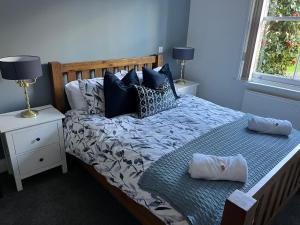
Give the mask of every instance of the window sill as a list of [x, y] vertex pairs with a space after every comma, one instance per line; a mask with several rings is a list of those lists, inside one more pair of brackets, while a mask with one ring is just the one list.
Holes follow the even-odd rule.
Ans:
[[263, 92], [267, 94], [270, 94], [275, 95], [297, 100], [300, 100], [300, 86], [293, 85], [276, 82], [257, 78], [252, 78], [252, 80], [247, 82], [246, 85], [247, 88], [256, 91]]

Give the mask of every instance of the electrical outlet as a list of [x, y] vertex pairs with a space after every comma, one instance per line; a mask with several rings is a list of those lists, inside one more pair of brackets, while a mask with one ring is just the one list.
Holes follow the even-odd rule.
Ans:
[[163, 46], [159, 46], [158, 48], [158, 52], [159, 54], [163, 53]]

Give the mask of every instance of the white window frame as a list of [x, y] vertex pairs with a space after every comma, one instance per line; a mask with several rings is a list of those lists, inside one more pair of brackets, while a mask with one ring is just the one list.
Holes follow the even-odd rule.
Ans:
[[[263, 37], [264, 27], [264, 23], [267, 21], [300, 21], [300, 17], [292, 16], [285, 16], [279, 17], [267, 16], [268, 14], [269, 4], [270, 0], [263, 0], [263, 6], [259, 24], [258, 31], [256, 38], [254, 51], [250, 69], [249, 74], [248, 81], [255, 81], [259, 80], [263, 82], [264, 81], [269, 81], [278, 83], [282, 83], [290, 85], [300, 86], [300, 80], [294, 78], [298, 70], [299, 72], [300, 62], [300, 53], [299, 53], [294, 74], [292, 79], [278, 75], [268, 74], [255, 72], [256, 65], [257, 61], [257, 57], [259, 56], [259, 52], [261, 48], [261, 42]], [[243, 58], [239, 76], [241, 77], [244, 61], [244, 55], [247, 49], [247, 45], [248, 39], [250, 32], [250, 25], [246, 32], [246, 37], [244, 45]], [[254, 6], [255, 1], [253, 0], [251, 10], [251, 14], [249, 18], [249, 26], [251, 23]]]
[[255, 81], [259, 80], [264, 81], [271, 81], [271, 82], [287, 84], [289, 85], [300, 86], [300, 80], [298, 79], [291, 79], [278, 75], [267, 74], [265, 73], [253, 72], [252, 75], [251, 81]]

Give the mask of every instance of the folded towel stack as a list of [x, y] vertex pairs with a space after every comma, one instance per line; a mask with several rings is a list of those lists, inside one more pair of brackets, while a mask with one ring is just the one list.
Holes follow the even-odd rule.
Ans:
[[193, 178], [203, 179], [210, 180], [227, 180], [245, 182], [247, 181], [248, 173], [248, 166], [246, 161], [244, 157], [240, 154], [235, 156], [223, 157], [201, 154], [197, 153], [192, 155], [193, 157], [190, 163], [189, 170], [190, 176]]
[[284, 135], [288, 136], [291, 132], [293, 128], [291, 122], [286, 120], [279, 120], [271, 118], [267, 118], [256, 116], [251, 116], [248, 120], [248, 129], [250, 130], [268, 134], [271, 134]]

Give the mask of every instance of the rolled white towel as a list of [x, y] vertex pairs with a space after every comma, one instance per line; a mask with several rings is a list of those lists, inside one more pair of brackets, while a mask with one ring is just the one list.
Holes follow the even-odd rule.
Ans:
[[206, 155], [197, 153], [195, 153], [190, 163], [189, 169], [189, 173], [192, 178], [200, 179], [213, 180], [226, 180], [235, 181], [246, 182], [248, 177], [248, 167], [247, 162], [244, 157], [240, 154], [236, 155], [237, 156], [222, 157], [210, 155]]
[[287, 120], [280, 120], [271, 118], [267, 118], [256, 116], [251, 116], [248, 120], [248, 129], [259, 132], [269, 134], [285, 135], [287, 136], [291, 133], [293, 128], [291, 122]]

